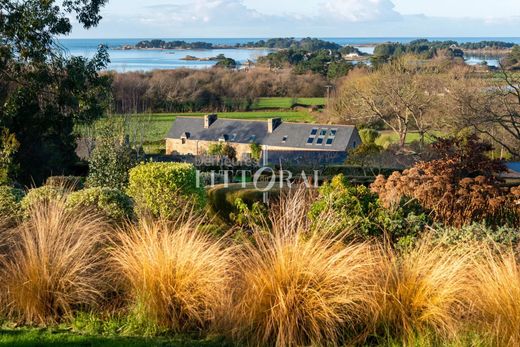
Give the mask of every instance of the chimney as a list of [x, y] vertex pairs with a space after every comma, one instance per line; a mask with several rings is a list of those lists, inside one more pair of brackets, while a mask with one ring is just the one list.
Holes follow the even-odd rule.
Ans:
[[207, 129], [216, 121], [218, 117], [217, 114], [209, 114], [204, 116], [204, 128]]
[[272, 118], [268, 120], [268, 133], [273, 133], [276, 128], [282, 123], [282, 119], [280, 118]]

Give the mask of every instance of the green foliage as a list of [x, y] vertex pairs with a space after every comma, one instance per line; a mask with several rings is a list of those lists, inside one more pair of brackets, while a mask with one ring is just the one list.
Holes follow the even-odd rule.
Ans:
[[502, 226], [493, 228], [481, 223], [474, 223], [459, 228], [447, 227], [441, 227], [435, 228], [432, 232], [432, 241], [448, 245], [455, 245], [459, 244], [464, 245], [475, 242], [489, 242], [496, 245], [502, 245], [506, 246], [511, 245], [516, 247], [520, 241], [520, 235], [517, 228], [513, 228], [506, 226]]
[[261, 157], [262, 153], [262, 146], [257, 143], [251, 143], [250, 147], [251, 151], [251, 156], [253, 160], [259, 161]]
[[207, 151], [208, 155], [215, 156], [223, 156], [224, 149], [223, 151], [224, 146], [223, 144], [219, 142], [219, 143], [210, 144]]
[[236, 155], [236, 151], [234, 147], [227, 143], [216, 143], [209, 145], [208, 150], [209, 151], [207, 151], [209, 155], [221, 157], [225, 157], [231, 160], [235, 160], [237, 159]]
[[330, 78], [338, 78], [347, 74], [353, 67], [352, 63], [344, 61], [342, 55], [338, 50], [324, 49], [310, 52], [306, 50], [290, 48], [291, 49], [271, 53], [258, 59], [258, 63], [281, 69], [285, 66], [289, 66], [293, 67], [293, 71], [298, 74], [304, 74], [310, 72], [317, 73]]
[[9, 184], [16, 171], [16, 166], [13, 162], [13, 158], [14, 154], [18, 151], [20, 145], [16, 138], [14, 134], [10, 133], [8, 129], [4, 128], [1, 133], [0, 138], [0, 184]]
[[395, 243], [403, 243], [415, 238], [423, 229], [427, 221], [426, 217], [416, 206], [411, 204], [407, 207], [402, 206], [392, 211], [381, 206], [377, 195], [371, 192], [369, 188], [361, 185], [357, 186], [351, 185], [343, 175], [338, 175], [333, 178], [331, 182], [323, 185], [319, 191], [319, 199], [311, 206], [310, 217], [314, 222], [319, 223], [321, 216], [331, 212], [338, 223], [338, 232], [346, 230], [352, 230], [355, 237], [366, 239], [385, 235]]
[[96, 187], [81, 190], [77, 192], [72, 193], [67, 196], [66, 207], [73, 209], [94, 209], [105, 215], [106, 217], [115, 222], [120, 222], [132, 218], [133, 214], [133, 203], [129, 196], [119, 190], [105, 187]]
[[236, 69], [239, 65], [239, 63], [233, 59], [232, 58], [228, 58], [223, 55], [219, 55], [217, 58], [217, 62], [215, 65], [215, 67], [219, 68]]
[[170, 218], [175, 217], [176, 213], [188, 204], [195, 204], [196, 207], [202, 208], [205, 201], [205, 193], [203, 187], [197, 187], [197, 179], [195, 167], [191, 164], [179, 163], [143, 163], [130, 170], [129, 184], [127, 192], [134, 200], [137, 210], [142, 213], [151, 213], [154, 217]]
[[33, 206], [38, 203], [43, 203], [62, 198], [67, 194], [63, 187], [45, 186], [36, 188], [30, 189], [22, 200], [21, 205], [23, 211], [26, 211]]
[[21, 212], [21, 201], [24, 195], [24, 191], [8, 186], [4, 185], [0, 187], [0, 218], [8, 218], [20, 216]]
[[8, 0], [2, 2], [1, 8], [0, 35], [2, 42], [0, 53], [0, 70], [2, 77], [0, 84], [0, 126], [9, 129], [19, 142], [20, 146], [14, 157], [14, 162], [20, 167], [16, 180], [26, 184], [40, 184], [50, 175], [70, 172], [76, 162], [75, 150], [76, 140], [73, 132], [75, 124], [88, 123], [100, 117], [108, 105], [110, 88], [110, 76], [99, 76], [98, 71], [106, 67], [108, 60], [107, 48], [100, 48], [97, 54], [91, 59], [66, 55], [56, 43], [56, 36], [67, 36], [72, 30], [71, 20], [74, 16], [83, 27], [88, 28], [96, 25], [100, 19], [99, 12], [106, 0], [63, 1], [61, 6], [55, 1], [20, 1]]
[[372, 129], [361, 129], [360, 131], [359, 129], [359, 134], [362, 140], [363, 144], [369, 145], [371, 144], [375, 144], [376, 140], [380, 137], [381, 134], [376, 130]]
[[262, 203], [258, 201], [254, 202], [250, 207], [240, 198], [235, 199], [235, 208], [236, 212], [232, 212], [230, 215], [230, 220], [240, 227], [249, 227], [253, 225], [262, 225], [266, 221], [268, 212], [266, 206]]
[[137, 154], [123, 138], [124, 134], [114, 129], [113, 124], [110, 123], [102, 127], [101, 134], [96, 140], [96, 146], [89, 160], [89, 173], [86, 184], [90, 187], [106, 187], [123, 190], [128, 186], [128, 171], [137, 164]]

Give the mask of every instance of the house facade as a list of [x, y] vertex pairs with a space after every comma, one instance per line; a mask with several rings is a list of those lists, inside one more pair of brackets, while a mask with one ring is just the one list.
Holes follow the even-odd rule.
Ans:
[[279, 162], [310, 163], [344, 163], [348, 150], [356, 147], [362, 143], [356, 127], [343, 125], [327, 125], [283, 122], [279, 117], [263, 121], [220, 119], [215, 113], [204, 117], [177, 117], [166, 138], [166, 155], [192, 155], [197, 156], [206, 154], [210, 145], [221, 142], [234, 146], [239, 160], [245, 160], [251, 157], [251, 147], [253, 143], [260, 145], [263, 150], [264, 160], [274, 164]]

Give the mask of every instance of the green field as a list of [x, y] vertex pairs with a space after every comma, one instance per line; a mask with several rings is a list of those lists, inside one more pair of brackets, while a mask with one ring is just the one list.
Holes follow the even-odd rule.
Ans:
[[299, 98], [277, 97], [270, 97], [268, 98], [259, 98], [255, 104], [253, 105], [253, 109], [259, 110], [264, 109], [289, 109], [295, 106], [325, 106], [325, 98]]
[[[381, 131], [381, 136], [376, 140], [376, 144], [386, 148], [390, 145], [399, 143], [399, 136], [395, 132], [388, 130], [384, 130], [386, 131]], [[406, 144], [410, 144], [413, 142], [420, 141], [420, 134], [416, 132], [408, 132], [406, 139]], [[432, 136], [427, 134], [425, 137], [425, 143], [431, 143], [436, 139]], [[441, 136], [440, 132], [437, 136]]]

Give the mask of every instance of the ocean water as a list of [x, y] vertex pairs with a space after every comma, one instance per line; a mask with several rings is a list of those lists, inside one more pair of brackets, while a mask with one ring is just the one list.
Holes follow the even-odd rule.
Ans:
[[[137, 39], [124, 38], [114, 39], [59, 39], [59, 44], [68, 55], [91, 57], [95, 54], [98, 46], [102, 44], [109, 47], [110, 63], [108, 69], [120, 72], [137, 71], [149, 71], [157, 69], [196, 68], [208, 68], [214, 65], [215, 61], [186, 61], [182, 59], [188, 55], [200, 58], [208, 58], [222, 54], [243, 63], [249, 60], [254, 61], [260, 56], [268, 54], [272, 50], [260, 49], [227, 49], [205, 50], [120, 50], [116, 48], [126, 45], [133, 45], [147, 38]], [[383, 37], [379, 38], [324, 38], [322, 39], [344, 45], [352, 45], [358, 47], [362, 52], [372, 53], [376, 44], [387, 42], [394, 42], [407, 43], [418, 38], [402, 38]], [[234, 45], [241, 42], [241, 44], [267, 38], [165, 38], [164, 41], [182, 40], [189, 42], [201, 41], [216, 44]], [[428, 38], [432, 40], [454, 40], [458, 42], [477, 42], [485, 40], [492, 40], [510, 42], [520, 44], [520, 38], [488, 38], [484, 37], [462, 38], [447, 38]], [[467, 60], [469, 64], [477, 64], [487, 60], [489, 65], [498, 66], [498, 59], [491, 57], [468, 56]]]

